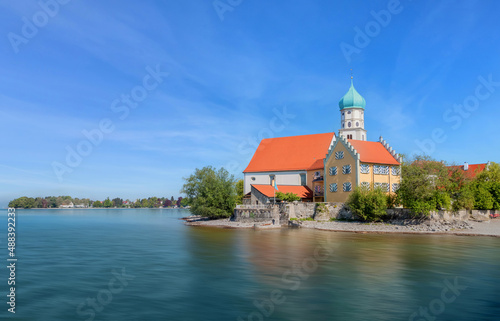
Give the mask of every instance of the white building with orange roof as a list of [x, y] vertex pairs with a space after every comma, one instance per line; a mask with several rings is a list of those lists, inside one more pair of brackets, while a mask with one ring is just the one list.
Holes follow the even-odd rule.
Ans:
[[285, 193], [291, 192], [298, 195], [303, 201], [326, 202], [345, 202], [355, 187], [364, 186], [369, 189], [379, 187], [391, 194], [399, 188], [400, 178], [400, 156], [381, 138], [376, 142], [367, 142], [367, 133], [364, 126], [365, 99], [355, 90], [351, 77], [351, 85], [348, 91], [339, 102], [341, 123], [338, 137], [334, 133], [330, 133], [274, 138], [262, 140], [244, 173], [244, 193], [251, 193], [251, 204], [265, 204], [270, 202], [274, 197], [276, 190]]

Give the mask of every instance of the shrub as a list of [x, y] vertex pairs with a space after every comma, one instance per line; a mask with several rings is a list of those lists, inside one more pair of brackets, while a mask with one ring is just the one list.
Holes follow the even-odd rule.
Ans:
[[466, 185], [460, 189], [456, 196], [456, 198], [453, 203], [452, 206], [453, 211], [457, 211], [461, 209], [465, 209], [469, 210], [473, 208], [474, 206], [474, 193], [470, 186]]
[[346, 203], [352, 212], [359, 217], [362, 221], [372, 221], [379, 220], [386, 214], [387, 204], [387, 198], [385, 194], [381, 189], [377, 188], [373, 190], [369, 191], [364, 188], [356, 188], [350, 196]]
[[276, 197], [282, 200], [283, 201], [291, 202], [295, 201], [299, 201], [301, 198], [296, 194], [290, 192], [285, 194], [285, 193], [280, 192], [276, 192]]
[[495, 201], [493, 197], [483, 182], [476, 185], [476, 186], [474, 194], [474, 208], [478, 210], [488, 210], [493, 208]]
[[433, 199], [434, 197], [435, 209], [442, 210], [449, 210], [451, 205], [451, 199], [449, 195], [445, 191], [441, 191], [437, 190], [434, 194]]
[[316, 203], [316, 212], [319, 213], [324, 213], [328, 212], [328, 210], [326, 204], [322, 203]]

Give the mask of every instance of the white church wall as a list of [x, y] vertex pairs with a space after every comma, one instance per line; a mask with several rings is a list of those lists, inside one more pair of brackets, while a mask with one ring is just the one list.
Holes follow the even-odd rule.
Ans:
[[306, 175], [306, 171], [285, 171], [281, 172], [270, 172], [248, 173], [244, 173], [244, 192], [245, 194], [251, 191], [251, 185], [257, 185], [255, 184], [264, 185], [270, 185], [270, 175], [275, 175], [278, 185], [294, 185], [298, 186], [301, 185], [301, 181], [300, 174]]

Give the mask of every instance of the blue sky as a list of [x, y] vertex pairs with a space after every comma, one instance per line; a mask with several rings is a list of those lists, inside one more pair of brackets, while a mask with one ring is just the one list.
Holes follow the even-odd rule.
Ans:
[[[0, 1], [0, 24], [4, 39], [0, 43], [0, 123], [2, 127], [0, 174], [0, 206], [6, 206], [9, 200], [21, 196], [69, 195], [97, 199], [116, 196], [133, 199], [151, 196], [179, 196], [183, 178], [202, 166], [228, 167], [239, 178], [261, 138], [338, 131], [340, 124], [338, 102], [349, 87], [350, 68], [354, 70], [354, 85], [367, 101], [365, 121], [369, 140], [377, 140], [381, 134], [399, 153], [426, 152], [437, 159], [458, 163], [500, 162], [500, 150], [497, 136], [500, 114], [499, 3], [495, 1], [269, 1], [104, 1], [63, 1], [55, 7], [52, 0], [41, 0], [48, 4], [44, 10], [37, 1]], [[96, 133], [104, 120], [107, 131], [92, 146], [82, 131]], [[67, 161], [68, 152], [79, 148], [85, 156]], [[128, 107], [120, 100], [133, 94], [135, 108]], [[157, 79], [149, 76], [144, 90], [143, 81], [155, 69]]]

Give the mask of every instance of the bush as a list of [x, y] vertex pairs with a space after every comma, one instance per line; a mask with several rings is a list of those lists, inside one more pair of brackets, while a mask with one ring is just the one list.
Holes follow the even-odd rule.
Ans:
[[439, 190], [434, 193], [434, 197], [435, 209], [440, 210], [449, 210], [451, 205], [451, 197], [444, 191], [439, 191]]
[[478, 210], [488, 210], [493, 209], [495, 201], [493, 197], [487, 188], [484, 183], [481, 183], [476, 185], [474, 196], [474, 208]]
[[377, 188], [370, 191], [364, 188], [356, 188], [350, 196], [346, 203], [352, 212], [359, 217], [362, 221], [374, 221], [379, 220], [386, 214], [387, 204], [387, 198], [385, 193], [381, 189]]
[[283, 201], [291, 202], [295, 201], [299, 201], [301, 198], [296, 194], [290, 192], [285, 194], [285, 193], [280, 192], [276, 192], [276, 197], [282, 200]]
[[466, 185], [460, 189], [456, 196], [456, 198], [453, 203], [452, 206], [453, 211], [457, 211], [461, 209], [465, 209], [470, 210], [474, 207], [474, 193], [470, 186]]

